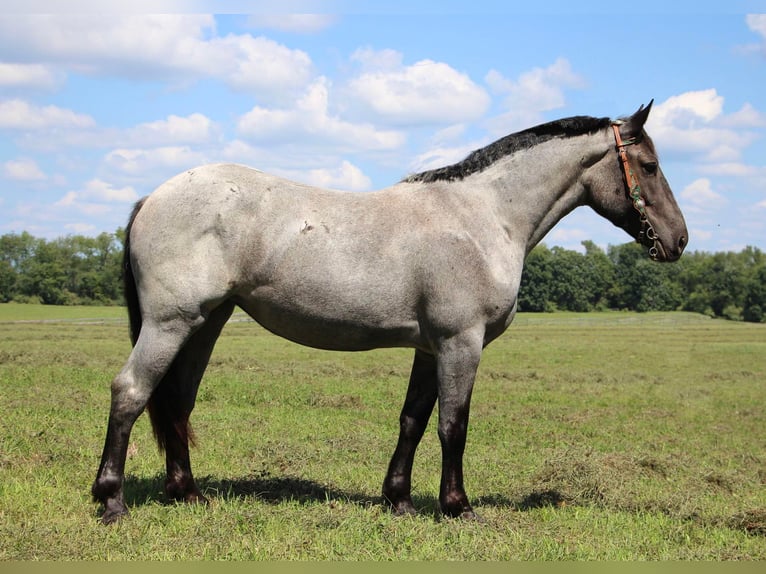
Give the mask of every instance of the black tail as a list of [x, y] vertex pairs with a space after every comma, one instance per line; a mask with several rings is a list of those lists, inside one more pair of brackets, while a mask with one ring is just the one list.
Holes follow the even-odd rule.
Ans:
[[135, 345], [141, 329], [142, 320], [137, 289], [133, 272], [130, 260], [131, 255], [130, 244], [130, 237], [133, 224], [135, 219], [143, 205], [146, 197], [136, 203], [133, 210], [126, 228], [123, 255], [123, 278], [124, 296], [127, 307], [129, 319], [131, 342]]

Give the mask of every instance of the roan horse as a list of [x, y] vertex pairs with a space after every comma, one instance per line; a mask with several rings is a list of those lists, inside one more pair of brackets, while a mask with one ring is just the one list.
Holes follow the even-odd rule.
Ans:
[[458, 164], [413, 175], [387, 189], [366, 193], [329, 191], [292, 182], [236, 165], [210, 165], [193, 169], [172, 178], [135, 206], [127, 228], [125, 247], [125, 290], [134, 347], [125, 365], [111, 384], [111, 406], [104, 451], [91, 494], [104, 505], [103, 523], [112, 523], [128, 512], [122, 492], [129, 435], [136, 419], [147, 407], [157, 441], [166, 454], [166, 492], [172, 499], [205, 502], [190, 469], [188, 423], [199, 385], [218, 335], [237, 305], [268, 330], [300, 344], [323, 349], [353, 351], [384, 347], [413, 347], [414, 361], [400, 421], [400, 435], [383, 483], [383, 497], [397, 515], [415, 513], [410, 487], [414, 454], [438, 400], [438, 434], [443, 454], [439, 503], [445, 516], [475, 518], [463, 485], [463, 459], [472, 389], [483, 348], [507, 329], [515, 314], [524, 257], [565, 214], [585, 204], [647, 246], [651, 257], [662, 262], [678, 260], [687, 242], [687, 228], [644, 128], [652, 104], [623, 120], [572, 116], [508, 136], [474, 152]]

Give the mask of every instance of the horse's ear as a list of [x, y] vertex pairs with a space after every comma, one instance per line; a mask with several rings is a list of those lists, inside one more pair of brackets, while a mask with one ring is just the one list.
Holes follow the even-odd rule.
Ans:
[[647, 120], [653, 104], [653, 98], [645, 108], [642, 104], [636, 112], [627, 120], [625, 130], [631, 137], [637, 137], [640, 135]]

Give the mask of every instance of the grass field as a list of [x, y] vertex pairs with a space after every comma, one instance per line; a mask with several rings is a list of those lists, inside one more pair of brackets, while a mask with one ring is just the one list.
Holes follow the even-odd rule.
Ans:
[[126, 495], [132, 516], [114, 527], [102, 527], [89, 494], [104, 438], [110, 382], [129, 352], [124, 309], [0, 305], [0, 559], [193, 560], [391, 559], [566, 560], [766, 560], [766, 325], [725, 322], [688, 314], [548, 314], [519, 316], [515, 325], [485, 351], [474, 395], [466, 457], [466, 486], [483, 523], [441, 519], [435, 512], [441, 458], [433, 420], [418, 452], [413, 480], [418, 517], [394, 519], [379, 503], [380, 485], [395, 442], [411, 357], [407, 349], [348, 354], [313, 351], [273, 337], [239, 315], [221, 337], [199, 395], [193, 421], [199, 442], [191, 458], [201, 487], [212, 501], [206, 508], [167, 504], [162, 493], [164, 462], [153, 443], [147, 417], [140, 418], [133, 433], [127, 468]]

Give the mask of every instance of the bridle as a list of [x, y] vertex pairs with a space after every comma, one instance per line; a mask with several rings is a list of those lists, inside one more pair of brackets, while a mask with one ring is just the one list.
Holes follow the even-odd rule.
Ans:
[[636, 239], [638, 243], [645, 245], [649, 247], [649, 257], [655, 261], [660, 253], [657, 246], [659, 238], [649, 220], [646, 211], [646, 201], [642, 196], [640, 187], [637, 176], [631, 168], [627, 154], [626, 147], [638, 143], [639, 139], [633, 138], [623, 141], [619, 129], [621, 122], [616, 122], [611, 125], [614, 132], [617, 148], [622, 164], [628, 196], [640, 217], [641, 228]]

